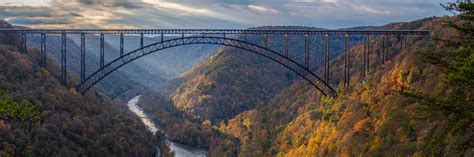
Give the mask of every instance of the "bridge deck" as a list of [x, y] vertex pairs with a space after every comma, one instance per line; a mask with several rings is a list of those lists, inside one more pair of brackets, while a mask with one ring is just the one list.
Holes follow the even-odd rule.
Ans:
[[319, 34], [342, 35], [346, 34], [351, 35], [428, 35], [430, 31], [424, 30], [363, 30], [339, 29], [335, 30], [317, 29], [0, 29], [0, 32], [13, 32], [17, 33], [38, 34], [163, 34], [229, 34]]

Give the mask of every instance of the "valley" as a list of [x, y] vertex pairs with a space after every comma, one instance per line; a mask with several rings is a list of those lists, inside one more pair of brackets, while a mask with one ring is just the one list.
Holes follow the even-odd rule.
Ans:
[[[144, 1], [130, 2], [112, 1], [74, 2], [63, 6], [77, 6], [81, 9], [94, 8], [93, 14], [67, 12], [50, 1], [24, 10], [30, 4], [0, 3], [0, 47], [0, 156], [87, 156], [226, 157], [274, 156], [279, 157], [312, 156], [474, 156], [474, 81], [474, 50], [473, 3], [461, 1], [443, 4], [440, 8], [454, 15], [440, 17], [427, 12], [433, 3], [420, 1], [417, 5], [431, 4], [415, 13], [396, 5], [408, 7], [411, 2], [372, 3], [329, 1], [307, 2], [256, 3], [252, 2], [203, 2], [198, 3], [164, 1], [156, 2]], [[343, 8], [350, 11], [323, 17], [325, 21], [339, 20], [331, 25], [317, 25], [306, 19], [319, 19], [327, 8]], [[186, 28], [190, 18], [211, 25], [200, 29]], [[37, 18], [50, 22], [19, 25], [15, 24]], [[351, 14], [366, 16], [368, 23], [358, 23]], [[215, 29], [219, 24], [234, 24], [238, 29]], [[405, 18], [394, 18], [402, 15], [393, 11], [394, 7], [406, 12]], [[31, 12], [32, 16], [21, 20], [13, 18]], [[62, 23], [52, 14], [59, 14], [68, 19]], [[42, 53], [46, 54], [46, 66], [40, 65]], [[86, 81], [81, 79], [81, 68], [84, 63]], [[235, 15], [223, 14], [221, 9], [233, 10]], [[87, 91], [80, 90], [83, 83], [92, 87]], [[136, 21], [145, 21], [146, 25], [137, 28]], [[102, 48], [105, 65], [100, 67]], [[334, 91], [337, 95], [327, 94], [325, 88]], [[138, 17], [142, 11], [153, 13]], [[85, 18], [89, 22], [75, 23]], [[85, 57], [81, 55], [81, 49], [85, 50]], [[51, 9], [42, 13], [43, 7]], [[47, 34], [43, 41], [40, 34]], [[87, 39], [82, 43], [81, 34]], [[21, 13], [13, 13], [22, 7]], [[101, 45], [101, 34], [105, 40]], [[149, 29], [157, 26], [161, 29]], [[67, 79], [66, 85], [61, 81]]]

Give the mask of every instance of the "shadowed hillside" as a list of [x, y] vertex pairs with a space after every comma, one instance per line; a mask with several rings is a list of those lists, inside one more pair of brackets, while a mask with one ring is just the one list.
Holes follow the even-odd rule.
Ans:
[[19, 40], [18, 36], [5, 36], [1, 34], [0, 39], [0, 65], [3, 69], [0, 73], [0, 156], [77, 156], [81, 155], [94, 156], [151, 156], [154, 152], [157, 141], [149, 140], [154, 138], [137, 119], [131, 117], [126, 109], [122, 109], [104, 96], [93, 93], [83, 95], [63, 87], [58, 80], [59, 76], [59, 68], [51, 59], [47, 60], [50, 68], [46, 69], [39, 67], [39, 50], [31, 49], [26, 53], [20, 53], [15, 46]]

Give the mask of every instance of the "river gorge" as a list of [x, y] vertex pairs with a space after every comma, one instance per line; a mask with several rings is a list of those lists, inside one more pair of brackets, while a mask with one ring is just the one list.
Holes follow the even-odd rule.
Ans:
[[[150, 117], [150, 114], [144, 112], [143, 108], [140, 107], [138, 103], [139, 103], [141, 95], [138, 95], [128, 101], [127, 105], [130, 111], [131, 111], [139, 117], [148, 130], [154, 134], [158, 131], [160, 131], [159, 127], [156, 125]], [[190, 146], [184, 145], [167, 140], [166, 141], [167, 145], [174, 154], [175, 157], [206, 157], [208, 153], [207, 150]], [[157, 151], [156, 156], [160, 156], [160, 152], [161, 150], [157, 147], [156, 146]]]

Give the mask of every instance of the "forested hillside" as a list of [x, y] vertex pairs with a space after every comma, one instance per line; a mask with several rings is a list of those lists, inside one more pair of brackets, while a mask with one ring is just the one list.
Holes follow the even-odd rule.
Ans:
[[[20, 53], [16, 47], [18, 40], [18, 36], [6, 36], [1, 33], [0, 38], [0, 92], [0, 156], [124, 156], [152, 156], [155, 150], [156, 140], [149, 140], [154, 138], [137, 119], [131, 117], [127, 109], [120, 109], [118, 105], [111, 103], [107, 97], [91, 92], [90, 94], [82, 95], [74, 91], [61, 86], [58, 80], [59, 76], [59, 67], [49, 58], [47, 70], [38, 66], [39, 52], [35, 49], [31, 49], [26, 53]], [[2, 22], [1, 26], [11, 27], [8, 23]]]
[[[446, 79], [450, 77], [441, 66], [428, 61], [447, 52], [457, 51], [459, 46], [443, 41], [457, 39], [464, 36], [454, 29], [443, 26], [445, 19], [436, 17], [404, 23], [393, 23], [377, 27], [360, 27], [360, 29], [382, 28], [387, 29], [404, 29], [431, 30], [430, 37], [405, 37], [402, 44], [400, 36], [390, 36], [387, 41], [388, 49], [388, 61], [381, 63], [382, 41], [380, 37], [371, 38], [370, 69], [365, 79], [362, 78], [362, 63], [363, 45], [355, 43], [351, 51], [351, 79], [349, 88], [343, 88], [341, 82], [343, 74], [337, 71], [343, 71], [344, 55], [340, 55], [331, 62], [331, 78], [340, 95], [336, 98], [323, 97], [316, 89], [303, 80], [270, 63], [235, 49], [226, 47], [184, 75], [184, 77], [167, 85], [178, 86], [177, 91], [171, 91], [171, 98], [147, 100], [145, 107], [152, 112], [167, 115], [160, 123], [178, 115], [190, 115], [192, 120], [176, 120], [173, 126], [167, 126], [173, 134], [169, 139], [189, 144], [209, 146], [210, 156], [218, 156], [224, 154], [232, 156], [237, 152], [242, 156], [332, 156], [339, 155], [358, 156], [390, 156], [396, 154], [404, 156], [419, 155], [425, 156], [442, 155], [470, 156], [473, 152], [472, 101], [470, 101], [472, 86], [463, 86], [458, 94], [460, 102], [452, 100], [457, 105], [448, 107], [436, 107], [437, 101], [429, 96], [442, 97], [459, 90], [451, 83], [447, 83]], [[452, 79], [466, 82], [471, 74], [464, 72]], [[461, 23], [458, 17], [451, 17], [453, 23]], [[467, 64], [466, 70], [472, 69], [472, 64]], [[163, 108], [167, 108], [169, 112], [162, 112]], [[186, 83], [179, 87], [180, 82]], [[178, 116], [182, 119], [190, 118]], [[473, 53], [468, 51], [467, 56]]]
[[[416, 38], [407, 38], [405, 48], [401, 50], [395, 47], [390, 48], [390, 60], [384, 64], [380, 64], [381, 39], [375, 39], [371, 41], [372, 46], [371, 60], [376, 62], [372, 64], [367, 79], [362, 83], [361, 75], [362, 67], [353, 63], [351, 70], [352, 76], [350, 89], [338, 88], [340, 95], [336, 99], [321, 97], [320, 93], [303, 81], [298, 81], [278, 94], [267, 103], [258, 105], [255, 109], [241, 113], [227, 123], [220, 126], [221, 131], [239, 138], [241, 142], [241, 156], [333, 156], [337, 155], [348, 156], [388, 156], [397, 155], [406, 156], [417, 155], [428, 156], [437, 155], [469, 156], [473, 154], [473, 142], [472, 103], [462, 104], [465, 111], [455, 111], [453, 119], [462, 120], [455, 123], [449, 122], [451, 118], [442, 118], [443, 116], [452, 117], [451, 111], [447, 111], [435, 108], [437, 104], [423, 105], [427, 102], [412, 96], [407, 96], [404, 91], [412, 91], [429, 95], [445, 95], [454, 89], [451, 85], [445, 83], [446, 76], [441, 67], [426, 62], [426, 52], [445, 53], [456, 49], [445, 43], [433, 39], [439, 38], [446, 39], [460, 37], [455, 31], [442, 26], [443, 18], [430, 18], [407, 23], [396, 23], [383, 26], [389, 29], [410, 29], [431, 30], [431, 38], [420, 40]], [[351, 50], [353, 60], [361, 63], [363, 48], [361, 44]], [[331, 71], [341, 71], [343, 61], [341, 57], [332, 62]], [[388, 43], [395, 46], [400, 44], [399, 39], [395, 38]], [[469, 90], [472, 91], [472, 85], [465, 90], [469, 103]], [[431, 113], [436, 113], [435, 119], [428, 120]], [[332, 78], [341, 78], [341, 76], [333, 75]], [[458, 18], [450, 18], [458, 23]], [[453, 123], [444, 128], [446, 123]], [[462, 129], [456, 130], [450, 128]]]

